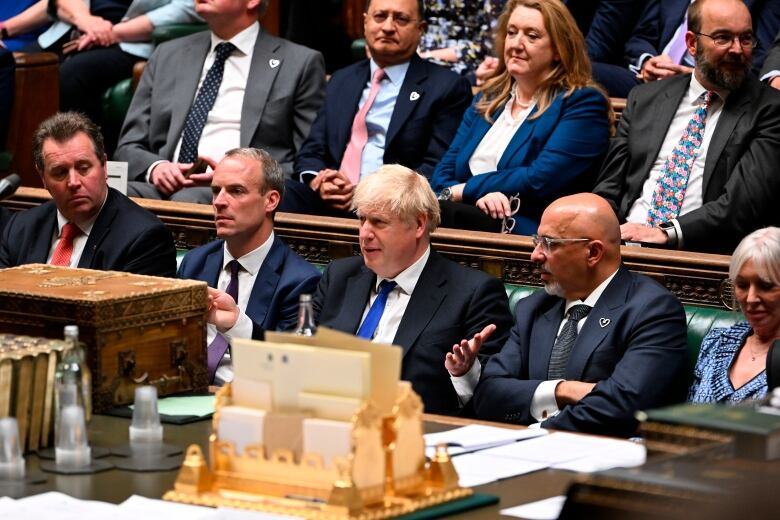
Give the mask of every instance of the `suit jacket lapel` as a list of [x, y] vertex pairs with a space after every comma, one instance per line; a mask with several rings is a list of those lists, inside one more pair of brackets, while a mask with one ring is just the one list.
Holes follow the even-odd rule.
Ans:
[[586, 365], [592, 354], [615, 325], [620, 307], [625, 304], [631, 281], [627, 270], [623, 266], [609, 284], [589, 314], [587, 319], [579, 333], [568, 362], [566, 372], [566, 379], [581, 381]]
[[208, 255], [205, 260], [203, 271], [210, 277], [207, 281], [209, 286], [213, 288], [217, 288], [219, 279], [220, 272], [222, 271], [224, 258], [224, 242], [221, 241], [219, 248]]
[[90, 233], [78, 263], [78, 267], [85, 268], [94, 268], [93, 262], [96, 251], [103, 241], [109, 234], [113, 222], [118, 212], [115, 201], [120, 194], [109, 188], [106, 201], [95, 222]]
[[[171, 156], [181, 136], [185, 120], [194, 101], [204, 62], [210, 49], [211, 42], [210, 31], [205, 31], [202, 37], [198, 39], [191, 45], [182, 50], [176, 78], [176, 92], [169, 94], [171, 98], [171, 120], [166, 141], [171, 147]], [[158, 73], [165, 73], [165, 71], [158, 71]]]
[[255, 323], [263, 324], [267, 315], [270, 302], [272, 301], [280, 278], [280, 272], [284, 257], [284, 249], [279, 238], [276, 237], [268, 254], [262, 264], [257, 276], [248, 301], [246, 313]]
[[[530, 120], [527, 118], [516, 130], [507, 147], [501, 156], [497, 165], [498, 169], [506, 168], [509, 162], [532, 135], [536, 127], [537, 120]], [[560, 107], [561, 96], [559, 96], [548, 109], [543, 117], [547, 117], [551, 116], [550, 110], [558, 111]], [[535, 106], [528, 116], [529, 118], [537, 112], [537, 108]]]
[[749, 106], [750, 96], [746, 95], [740, 95], [739, 91], [734, 91], [727, 99], [724, 105], [709, 145], [704, 167], [702, 193], [706, 194], [709, 183], [712, 177], [713, 171], [728, 141], [732, 136], [733, 131], [737, 123]]
[[347, 280], [344, 294], [351, 296], [342, 303], [342, 307], [336, 318], [332, 323], [332, 328], [353, 334], [357, 332], [359, 326], [374, 283], [376, 280], [376, 275], [371, 271], [367, 267], [363, 266], [360, 272], [354, 275]]
[[540, 315], [539, 319], [535, 320], [530, 338], [529, 353], [529, 379], [536, 379], [547, 380], [548, 368], [552, 350], [556, 339], [563, 315], [565, 304], [565, 300], [557, 298], [558, 301], [548, 310]]
[[[648, 152], [645, 159], [645, 163], [641, 171], [649, 172], [659, 153], [663, 142], [667, 134], [678, 107], [690, 84], [690, 76], [685, 76], [686, 80], [676, 80], [677, 84], [660, 92], [652, 110], [654, 115], [652, 127], [650, 133], [646, 137], [649, 142], [647, 148]], [[641, 184], [639, 188], [641, 191]]]
[[[424, 82], [427, 78], [424, 62], [415, 55], [412, 58], [397, 98], [387, 132], [385, 150], [389, 149], [390, 144], [395, 136], [412, 113], [417, 104], [421, 103], [425, 93]], [[413, 101], [412, 97], [413, 93], [418, 94]]]
[[54, 202], [50, 202], [49, 210], [42, 220], [40, 229], [43, 239], [33, 240], [29, 257], [29, 263], [46, 263], [52, 243], [51, 241], [57, 229], [57, 211]]
[[342, 151], [344, 151], [351, 137], [351, 130], [354, 119], [359, 109], [359, 105], [363, 91], [366, 87], [370, 74], [370, 60], [364, 60], [357, 68], [354, 77], [349, 81], [344, 81], [339, 97], [344, 103], [345, 110], [332, 110], [328, 113], [339, 122], [336, 126], [336, 142], [342, 144]]
[[260, 123], [272, 87], [279, 71], [284, 65], [282, 57], [276, 54], [279, 45], [269, 39], [261, 28], [255, 43], [249, 75], [241, 113], [240, 143], [243, 148], [249, 146], [251, 139]]
[[446, 296], [446, 286], [447, 280], [442, 275], [442, 270], [438, 268], [440, 257], [432, 251], [412, 294], [400, 323], [394, 339], [394, 344], [401, 346], [405, 356], [422, 332], [428, 325]]

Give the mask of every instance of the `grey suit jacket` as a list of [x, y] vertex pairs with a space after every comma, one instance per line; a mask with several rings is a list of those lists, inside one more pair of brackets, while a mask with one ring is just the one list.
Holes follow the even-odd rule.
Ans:
[[[294, 156], [307, 135], [324, 96], [325, 75], [324, 62], [321, 53], [268, 34], [261, 27], [255, 46], [241, 114], [240, 145], [265, 149], [279, 162], [286, 173], [291, 173]], [[129, 162], [128, 180], [144, 181], [147, 169], [155, 161], [172, 159], [191, 105], [194, 100], [203, 65], [211, 46], [210, 32], [205, 31], [162, 44], [153, 54], [148, 62], [127, 114], [114, 159]]]
[[[776, 199], [780, 189], [780, 177], [776, 172], [780, 159], [780, 93], [748, 75], [741, 87], [728, 95], [708, 148], [703, 177], [703, 206], [677, 218], [683, 233], [683, 248], [689, 250], [730, 254], [745, 235], [761, 227], [780, 224], [780, 213], [776, 209]], [[605, 197], [612, 205], [621, 221], [625, 219], [633, 203], [642, 194], [642, 187], [649, 174], [676, 111], [689, 86], [690, 75], [686, 74], [636, 87], [631, 92], [593, 192]]]
[[779, 31], [773, 44], [768, 53], [761, 71], [761, 77], [770, 72], [780, 70], [780, 33]]

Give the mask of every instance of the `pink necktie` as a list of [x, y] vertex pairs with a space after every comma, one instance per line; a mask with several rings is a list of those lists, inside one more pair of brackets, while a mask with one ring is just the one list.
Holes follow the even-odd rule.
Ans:
[[362, 153], [368, 139], [368, 132], [366, 124], [366, 117], [380, 89], [380, 83], [385, 76], [384, 69], [377, 69], [373, 76], [368, 97], [366, 101], [355, 116], [351, 131], [351, 137], [344, 153], [339, 170], [347, 175], [352, 184], [357, 184], [360, 178]]
[[60, 239], [56, 246], [51, 258], [50, 265], [65, 266], [69, 266], [73, 250], [73, 241], [81, 232], [79, 228], [74, 224], [69, 222], [62, 227]]

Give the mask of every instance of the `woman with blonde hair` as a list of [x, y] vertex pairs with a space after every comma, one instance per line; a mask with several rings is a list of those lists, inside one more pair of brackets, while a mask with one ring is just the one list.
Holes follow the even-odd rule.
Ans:
[[780, 338], [780, 227], [766, 227], [753, 232], [743, 239], [733, 253], [728, 273], [734, 287], [734, 295], [746, 320], [727, 328], [716, 328], [710, 331], [703, 340], [694, 372], [694, 381], [687, 400], [697, 403], [718, 402], [731, 403], [764, 397], [767, 392], [766, 361], [767, 355], [774, 341]]
[[[491, 219], [504, 219], [504, 230], [527, 235], [535, 233], [543, 209], [553, 200], [563, 195], [580, 191], [590, 191], [594, 172], [607, 148], [613, 115], [603, 91], [593, 83], [584, 40], [566, 6], [558, 0], [509, 0], [499, 20], [495, 45], [499, 61], [496, 75], [487, 82], [482, 92], [465, 114], [452, 145], [437, 166], [431, 182], [440, 199], [474, 206]], [[458, 206], [444, 203], [443, 226], [470, 227], [469, 222], [453, 222], [451, 214], [475, 213]]]

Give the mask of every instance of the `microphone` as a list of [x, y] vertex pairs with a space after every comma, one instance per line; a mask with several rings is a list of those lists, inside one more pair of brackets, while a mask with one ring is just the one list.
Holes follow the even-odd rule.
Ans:
[[0, 200], [3, 200], [13, 195], [20, 185], [21, 184], [21, 180], [18, 174], [14, 173], [9, 175], [0, 181]]

